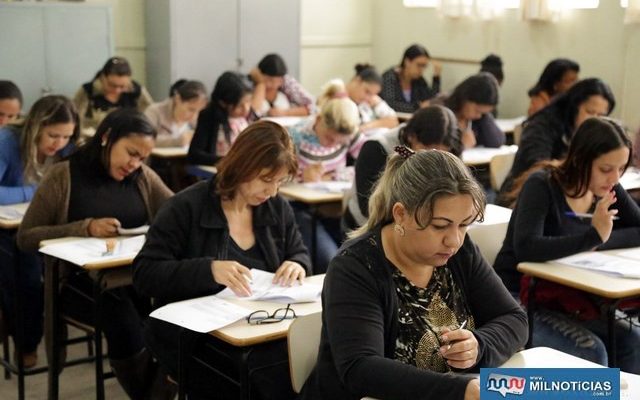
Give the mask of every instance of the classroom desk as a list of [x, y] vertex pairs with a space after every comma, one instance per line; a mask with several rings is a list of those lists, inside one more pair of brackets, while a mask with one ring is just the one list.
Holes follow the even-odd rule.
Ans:
[[411, 119], [413, 115], [413, 113], [401, 112], [396, 112], [396, 115], [398, 119], [401, 123], [404, 122], [405, 122]]
[[154, 157], [166, 159], [183, 158], [187, 158], [189, 146], [181, 146], [179, 147], [154, 147], [151, 154]]
[[188, 174], [203, 179], [207, 179], [211, 177], [218, 172], [217, 171], [216, 167], [207, 165], [189, 165], [185, 168]]
[[298, 124], [302, 121], [306, 119], [310, 118], [310, 116], [286, 116], [282, 117], [262, 117], [261, 120], [265, 120], [275, 122], [286, 128], [294, 126]]
[[[533, 315], [535, 311], [535, 297], [536, 280], [542, 279], [593, 294], [610, 300], [607, 311], [608, 327], [608, 342], [609, 366], [615, 366], [616, 350], [616, 339], [614, 333], [615, 312], [619, 303], [623, 300], [640, 297], [640, 280], [636, 279], [621, 278], [605, 274], [560, 264], [553, 261], [543, 263], [525, 262], [518, 264], [518, 271], [532, 277], [529, 288], [529, 303], [528, 307], [529, 329], [529, 342], [527, 347], [530, 346], [533, 330]], [[610, 250], [602, 253], [613, 254], [621, 250]]]
[[[0, 229], [12, 230], [18, 228], [27, 209], [30, 203], [19, 203], [8, 205], [0, 206]], [[6, 214], [7, 218], [3, 218], [3, 214]]]
[[[248, 358], [256, 346], [279, 340], [286, 339], [289, 327], [294, 320], [284, 320], [278, 323], [259, 325], [249, 325], [245, 319], [241, 319], [232, 324], [209, 333], [212, 336], [231, 346], [240, 353], [238, 359], [239, 364], [238, 371], [239, 378], [237, 382], [240, 392], [240, 399], [250, 399], [250, 372], [248, 366]], [[261, 301], [245, 301], [238, 299], [228, 299], [226, 300], [253, 310], [265, 310], [271, 313], [275, 310], [286, 306], [280, 303]], [[306, 315], [322, 311], [321, 300], [309, 303], [295, 303], [291, 305], [297, 316]], [[324, 280], [325, 274], [306, 277], [305, 281], [309, 283], [321, 284]], [[186, 374], [185, 367], [185, 359], [180, 359], [181, 373], [180, 381], [184, 383]], [[184, 398], [184, 385], [180, 385], [179, 398]], [[203, 364], [208, 364], [203, 360], [199, 360], [196, 354], [190, 355]], [[228, 358], [234, 358], [235, 354], [229, 354], [221, 350]], [[181, 354], [181, 358], [185, 357], [185, 354]], [[211, 369], [216, 370], [212, 365]]]
[[464, 163], [468, 166], [477, 166], [489, 164], [491, 160], [495, 155], [504, 154], [516, 153], [518, 148], [516, 145], [503, 145], [503, 146], [496, 148], [476, 147], [469, 149], [464, 150], [462, 153], [462, 159]]
[[[131, 256], [117, 259], [77, 266], [88, 271], [92, 276], [94, 285], [93, 292], [94, 309], [93, 314], [97, 317], [101, 312], [101, 299], [104, 291], [114, 288], [129, 285], [132, 281], [132, 272], [130, 267], [135, 257]], [[104, 400], [104, 380], [107, 375], [103, 372], [102, 353], [102, 331], [100, 324], [94, 323], [95, 351], [96, 359], [95, 363], [96, 369], [96, 399]], [[57, 400], [59, 393], [59, 367], [49, 367], [48, 400]], [[52, 289], [51, 310], [52, 317], [50, 321], [52, 332], [61, 332], [59, 324], [59, 293], [58, 289]], [[52, 347], [50, 365], [55, 366], [60, 365], [60, 345], [57, 334], [53, 334], [57, 338], [52, 341]], [[52, 262], [50, 266], [51, 272], [49, 285], [54, 288], [58, 288], [59, 276], [59, 262]], [[55, 239], [45, 240], [40, 243], [40, 247], [52, 244], [79, 239], [74, 237], [66, 237]]]
[[[515, 354], [508, 360], [499, 367], [503, 368], [604, 368], [603, 366], [548, 347], [536, 347], [521, 351]], [[624, 372], [621, 372], [621, 399], [640, 399], [640, 376]]]

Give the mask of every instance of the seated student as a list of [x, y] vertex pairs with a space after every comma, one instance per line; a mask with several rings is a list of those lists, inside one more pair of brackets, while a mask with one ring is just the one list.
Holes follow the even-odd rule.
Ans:
[[[106, 116], [91, 139], [67, 160], [52, 166], [40, 185], [20, 226], [17, 238], [19, 248], [24, 251], [36, 251], [43, 240], [71, 236], [107, 238], [117, 236], [119, 227], [131, 228], [149, 224], [162, 204], [172, 193], [144, 162], [153, 149], [156, 132], [142, 113], [131, 109], [119, 109]], [[102, 299], [102, 314], [97, 316], [107, 341], [110, 364], [123, 389], [133, 399], [148, 398], [150, 392], [159, 399], [166, 382], [158, 378], [150, 388], [150, 377], [154, 376], [155, 366], [144, 345], [141, 318], [134, 304], [137, 298], [129, 288], [121, 287], [107, 292]], [[60, 262], [60, 278], [64, 283], [60, 290], [60, 306], [65, 314], [88, 325], [93, 325], [93, 281], [85, 271], [66, 263]], [[45, 291], [59, 290], [57, 287], [46, 287]], [[45, 275], [52, 269], [45, 266]]]
[[[573, 137], [566, 160], [558, 167], [551, 167], [531, 175], [524, 185], [510, 220], [505, 241], [496, 259], [495, 269], [509, 290], [514, 293], [519, 292], [523, 303], [527, 303], [529, 280], [516, 270], [517, 264], [524, 261], [543, 262], [587, 251], [640, 246], [640, 209], [618, 182], [631, 161], [631, 143], [622, 127], [610, 119], [593, 117], [582, 123]], [[556, 348], [607, 366], [607, 353], [603, 341], [607, 340], [607, 323], [600, 317], [601, 303], [589, 294], [554, 283], [541, 281], [536, 288], [536, 303], [554, 312], [537, 310], [532, 343]], [[640, 329], [625, 319], [616, 319], [616, 365], [627, 372], [640, 373]], [[571, 213], [593, 213], [593, 218], [574, 217]]]
[[257, 116], [251, 107], [252, 91], [250, 84], [243, 76], [235, 72], [226, 71], [219, 77], [212, 92], [209, 104], [200, 112], [195, 133], [190, 146], [187, 159], [191, 164], [202, 165], [213, 165], [227, 154], [232, 144], [240, 133], [252, 122], [256, 120]]
[[490, 73], [482, 72], [467, 78], [455, 87], [451, 95], [442, 95], [431, 103], [436, 104], [443, 104], [455, 113], [461, 132], [461, 140], [465, 149], [480, 146], [496, 148], [505, 143], [505, 135], [495, 123], [492, 112], [498, 103], [498, 82]]
[[493, 54], [489, 54], [488, 56], [483, 59], [480, 63], [481, 67], [479, 72], [487, 72], [491, 74], [495, 77], [497, 81], [499, 86], [501, 86], [504, 80], [503, 63], [501, 58], [497, 55]]
[[510, 192], [515, 179], [539, 161], [564, 158], [574, 133], [587, 118], [595, 116], [605, 116], [610, 114], [615, 106], [615, 98], [609, 86], [598, 78], [588, 78], [577, 83], [548, 106], [525, 121], [521, 139], [512, 167], [501, 188], [498, 200], [498, 204], [509, 204], [510, 200], [506, 194]]
[[110, 112], [119, 108], [131, 108], [143, 112], [153, 101], [147, 90], [136, 81], [131, 79], [132, 71], [128, 61], [122, 57], [112, 57], [107, 60], [102, 69], [97, 72], [93, 80], [82, 85], [76, 93], [73, 100], [80, 114], [82, 133], [91, 136], [104, 117]]
[[383, 100], [378, 96], [382, 86], [382, 79], [373, 66], [368, 64], [357, 64], [355, 67], [356, 74], [346, 85], [346, 90], [349, 97], [352, 100], [358, 105], [361, 120], [360, 131], [365, 132], [381, 128], [393, 128], [399, 124], [395, 111]]
[[580, 67], [578, 63], [569, 59], [560, 58], [550, 61], [544, 69], [538, 81], [528, 92], [530, 103], [527, 113], [530, 116], [547, 106], [555, 97], [569, 90], [578, 80], [578, 75], [580, 71]]
[[[251, 277], [250, 267], [275, 273], [274, 281], [285, 286], [304, 279], [310, 269], [310, 261], [288, 202], [277, 194], [279, 186], [295, 175], [297, 168], [292, 142], [284, 128], [271, 121], [257, 121], [240, 134], [228, 153], [217, 165], [217, 175], [207, 181], [200, 182], [174, 196], [161, 211], [150, 228], [145, 245], [134, 262], [134, 285], [141, 294], [155, 298], [158, 305], [214, 294], [228, 287], [239, 296], [251, 295], [247, 279]], [[146, 328], [146, 340], [151, 350], [167, 373], [177, 379], [180, 329], [176, 326], [156, 319], [149, 319]], [[212, 390], [207, 383], [213, 386], [218, 398], [228, 398], [227, 387], [221, 382], [211, 383], [211, 373], [193, 363], [189, 368], [189, 387], [200, 386], [205, 393], [190, 393], [190, 398], [211, 398]], [[283, 399], [292, 397], [287, 365], [282, 365], [273, 376], [274, 381], [255, 389], [279, 395], [272, 398]], [[265, 346], [276, 354], [286, 354], [285, 343], [279, 342]], [[196, 339], [206, 340], [207, 336], [192, 333], [185, 342], [185, 348], [192, 348]], [[252, 376], [257, 380], [261, 374], [257, 372]], [[252, 359], [261, 350], [252, 352]]]
[[[74, 106], [70, 100], [62, 96], [45, 96], [34, 103], [22, 124], [18, 125], [7, 125], [0, 130], [0, 205], [30, 202], [34, 193], [45, 172], [60, 156], [61, 150], [79, 136], [79, 118]], [[0, 304], [11, 335], [15, 335], [15, 293], [19, 292], [27, 301], [23, 302], [24, 337], [22, 350], [24, 366], [28, 368], [35, 366], [37, 362], [37, 347], [43, 335], [43, 309], [42, 262], [36, 253], [16, 253], [21, 270], [20, 279], [16, 286], [13, 277], [13, 267], [7, 263], [0, 261]], [[0, 230], [0, 246], [7, 252], [14, 253], [14, 234], [5, 230]]]
[[395, 111], [400, 112], [412, 113], [419, 108], [427, 106], [429, 104], [428, 100], [432, 98], [438, 94], [440, 90], [440, 77], [441, 67], [439, 63], [433, 61], [433, 78], [432, 87], [430, 88], [423, 76], [424, 71], [428, 65], [430, 60], [430, 56], [426, 49], [422, 46], [417, 44], [413, 44], [405, 50], [402, 60], [399, 66], [391, 68], [384, 72], [382, 76], [383, 82], [381, 96]]
[[170, 97], [161, 102], [150, 105], [145, 111], [145, 115], [157, 131], [156, 147], [162, 147], [189, 146], [197, 123], [198, 113], [205, 107], [207, 103], [205, 86], [198, 81], [180, 79], [171, 86], [170, 93]]
[[426, 149], [437, 149], [450, 152], [457, 156], [461, 155], [460, 133], [455, 116], [452, 111], [443, 106], [433, 105], [416, 111], [407, 123], [370, 139], [363, 145], [355, 166], [355, 177], [352, 189], [345, 195], [347, 207], [344, 211], [341, 227], [344, 234], [365, 224], [369, 214], [368, 205], [369, 198], [375, 183], [383, 171], [389, 156], [393, 154], [394, 147], [400, 145], [407, 146], [415, 151]]
[[259, 116], [270, 116], [274, 117], [285, 116], [303, 116], [310, 115], [314, 108], [314, 99], [295, 78], [287, 73], [287, 67], [283, 59], [277, 54], [267, 54], [259, 63], [256, 68], [252, 69], [249, 76], [254, 83], [252, 107]]
[[483, 191], [461, 160], [447, 152], [432, 150], [414, 152], [399, 145], [400, 153], [391, 157], [370, 201], [370, 214], [366, 225], [354, 232], [331, 263], [325, 279], [322, 297], [322, 328], [317, 365], [302, 389], [301, 399], [359, 399], [366, 396], [381, 399], [479, 399], [479, 381], [468, 376], [455, 374], [455, 370], [478, 371], [478, 367], [498, 367], [525, 344], [528, 328], [526, 316], [466, 234], [469, 225], [482, 218], [485, 202]]
[[22, 94], [19, 88], [12, 81], [6, 80], [0, 80], [0, 128], [15, 121], [20, 116], [23, 100]]
[[[360, 119], [357, 105], [348, 98], [344, 84], [341, 80], [332, 80], [324, 88], [318, 102], [320, 114], [288, 129], [296, 149], [299, 168], [298, 179], [304, 182], [316, 182], [324, 180], [351, 180], [352, 175], [347, 167], [347, 160], [349, 156], [357, 158], [361, 147], [366, 139], [363, 135], [358, 133]], [[317, 218], [316, 231], [316, 251], [314, 263], [314, 274], [323, 273], [332, 257], [336, 252], [341, 239], [339, 218], [331, 217]], [[301, 203], [293, 203], [296, 216], [306, 246], [312, 249], [312, 215], [308, 207]]]

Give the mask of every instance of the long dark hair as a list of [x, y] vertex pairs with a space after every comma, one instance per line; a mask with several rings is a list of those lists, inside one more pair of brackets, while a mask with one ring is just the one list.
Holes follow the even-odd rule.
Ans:
[[[108, 114], [100, 124], [92, 138], [73, 155], [71, 156], [71, 160], [80, 162], [86, 167], [102, 172], [108, 176], [109, 172], [110, 156], [113, 145], [120, 139], [136, 135], [139, 136], [149, 136], [155, 139], [157, 134], [156, 130], [146, 117], [137, 110], [128, 108], [120, 108]], [[135, 180], [140, 172], [140, 168], [125, 178], [125, 181]]]
[[556, 94], [555, 87], [556, 83], [560, 82], [567, 71], [574, 71], [579, 74], [580, 68], [578, 63], [572, 60], [563, 58], [558, 58], [549, 62], [544, 69], [537, 83], [529, 90], [530, 96], [538, 93], [541, 91], [545, 91], [551, 98]]
[[129, 63], [125, 58], [116, 56], [108, 59], [100, 70], [94, 75], [94, 80], [102, 76], [114, 75], [121, 76], [132, 76], [132, 70]]
[[404, 53], [400, 64], [399, 65], [400, 68], [404, 68], [404, 62], [407, 58], [410, 61], [418, 57], [423, 56], [430, 58], [430, 56], [426, 48], [419, 44], [413, 44], [407, 48]]
[[632, 158], [632, 144], [624, 128], [614, 120], [604, 117], [593, 117], [584, 121], [573, 136], [565, 161], [553, 171], [552, 175], [570, 198], [579, 198], [586, 194], [590, 181], [593, 161], [602, 155], [614, 150], [624, 147], [629, 148], [629, 157], [625, 166], [625, 170], [630, 165]]
[[459, 157], [462, 151], [460, 132], [456, 118], [452, 111], [444, 106], [436, 105], [431, 106], [417, 110], [404, 127], [400, 128], [399, 135], [402, 144], [409, 146], [409, 142], [408, 137], [414, 136], [417, 141], [425, 145], [443, 145], [449, 148], [451, 153]]
[[452, 93], [445, 101], [445, 105], [455, 113], [459, 112], [462, 108], [465, 102], [470, 101], [478, 104], [496, 106], [499, 98], [498, 91], [499, 86], [495, 77], [487, 72], [481, 72], [467, 78], [455, 87]]
[[[589, 97], [599, 95], [606, 99], [609, 105], [607, 115], [611, 113], [615, 106], [615, 98], [609, 86], [604, 82], [598, 78], [588, 78], [580, 81], [575, 84], [566, 92], [558, 96], [546, 107], [531, 116], [530, 120], [537, 118], [537, 115], [545, 115], [550, 114], [559, 119], [562, 123], [563, 132], [569, 137], [575, 128], [575, 120], [581, 104], [588, 100]], [[544, 116], [541, 118], [548, 118]]]

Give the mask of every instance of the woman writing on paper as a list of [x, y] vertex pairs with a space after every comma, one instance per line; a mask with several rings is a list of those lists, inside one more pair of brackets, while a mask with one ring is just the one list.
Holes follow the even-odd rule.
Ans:
[[[43, 240], [72, 236], [105, 238], [117, 236], [119, 227], [130, 228], [150, 223], [160, 206], [173, 194], [144, 162], [153, 149], [156, 132], [141, 112], [129, 108], [112, 111], [100, 124], [94, 137], [66, 161], [54, 165], [42, 181], [25, 216], [18, 232], [18, 246], [25, 251], [36, 251]], [[111, 290], [103, 297], [103, 314], [98, 316], [106, 338], [110, 363], [123, 389], [133, 399], [143, 399], [151, 393], [158, 398], [163, 398], [164, 382], [160, 376], [151, 387], [148, 377], [153, 376], [155, 365], [146, 350], [142, 336], [141, 319], [135, 306], [136, 297], [128, 287]], [[64, 283], [60, 289], [60, 304], [65, 313], [75, 319], [89, 325], [93, 325], [93, 281], [84, 270], [62, 263], [60, 273]], [[57, 282], [51, 282], [50, 268], [45, 265], [45, 291], [58, 290]], [[47, 335], [55, 334], [48, 330]]]
[[199, 112], [207, 105], [206, 90], [205, 86], [199, 81], [181, 79], [172, 85], [170, 91], [170, 97], [161, 102], [150, 105], [145, 111], [145, 115], [156, 129], [158, 133], [156, 141], [156, 147], [180, 147], [189, 145], [193, 136], [197, 123]]
[[466, 235], [469, 225], [482, 218], [485, 205], [484, 193], [461, 160], [450, 153], [438, 150], [413, 151], [398, 145], [399, 154], [392, 155], [370, 199], [368, 222], [355, 232], [331, 262], [324, 282], [322, 328], [317, 365], [303, 387], [300, 399], [360, 399], [366, 396], [381, 399], [479, 399], [479, 380], [450, 372], [464, 370], [477, 371], [479, 367], [496, 367], [505, 361], [525, 343], [527, 335], [526, 315], [501, 283], [498, 277]]
[[[611, 119], [599, 117], [586, 119], [574, 134], [566, 160], [558, 167], [549, 167], [531, 175], [523, 186], [512, 214], [503, 246], [496, 259], [495, 268], [509, 290], [515, 294], [519, 292], [523, 303], [527, 303], [529, 280], [516, 270], [517, 264], [524, 261], [543, 262], [587, 251], [640, 246], [640, 209], [618, 182], [630, 163], [632, 145], [623, 128]], [[602, 338], [606, 341], [607, 324], [600, 316], [600, 304], [586, 293], [542, 280], [537, 286], [536, 302], [549, 310], [537, 311], [532, 344], [549, 346], [607, 366], [607, 353]], [[640, 329], [624, 319], [616, 319], [617, 355], [616, 365], [628, 372], [640, 373]], [[583, 213], [593, 214], [591, 218], [575, 217]]]
[[407, 146], [413, 150], [437, 149], [450, 152], [456, 156], [460, 156], [462, 149], [459, 130], [456, 118], [452, 111], [443, 106], [433, 105], [417, 110], [407, 123], [368, 140], [363, 146], [355, 166], [355, 177], [352, 189], [345, 195], [347, 207], [342, 216], [341, 226], [343, 233], [356, 229], [365, 223], [368, 217], [368, 201], [376, 182], [383, 171], [388, 158], [395, 146], [402, 145]]
[[367, 134], [376, 132], [397, 126], [399, 123], [396, 113], [379, 95], [382, 87], [382, 79], [373, 65], [365, 64], [357, 64], [355, 68], [356, 75], [346, 84], [346, 90], [349, 97], [352, 100], [358, 105], [361, 119], [360, 131]]
[[[310, 269], [309, 257], [297, 228], [292, 210], [287, 201], [277, 195], [279, 186], [296, 175], [297, 165], [293, 145], [285, 129], [275, 122], [258, 121], [242, 132], [227, 154], [217, 165], [218, 174], [207, 181], [201, 182], [176, 195], [161, 211], [149, 230], [146, 243], [134, 263], [134, 285], [140, 293], [155, 298], [159, 305], [214, 294], [228, 287], [239, 296], [250, 295], [249, 280], [251, 276], [250, 267], [275, 273], [274, 283], [289, 285], [303, 280]], [[171, 376], [178, 377], [179, 327], [162, 321], [150, 319], [146, 328], [146, 339], [154, 355]], [[274, 398], [287, 398], [291, 396], [287, 365], [282, 365], [283, 369], [276, 368], [285, 382], [273, 382], [262, 390], [284, 389], [284, 393]], [[190, 366], [189, 376], [202, 383], [212, 381], [201, 368]], [[283, 343], [277, 342], [264, 351], [284, 352]], [[189, 347], [199, 337], [189, 336]], [[219, 395], [224, 393], [223, 386], [217, 386]], [[210, 393], [198, 393], [205, 398], [210, 398]]]
[[[303, 182], [317, 182], [325, 180], [352, 181], [353, 171], [347, 164], [349, 158], [357, 159], [360, 150], [366, 139], [365, 135], [358, 133], [360, 122], [358, 106], [348, 97], [344, 83], [340, 79], [329, 81], [318, 101], [320, 111], [318, 115], [288, 129], [296, 148], [299, 170], [299, 179]], [[339, 244], [342, 240], [340, 232], [340, 219], [330, 215], [318, 218], [316, 226], [316, 236], [317, 251], [313, 260], [315, 274], [324, 273], [330, 260], [336, 252]], [[312, 247], [313, 234], [312, 229], [313, 213], [306, 204], [294, 203], [296, 218], [307, 247]]]
[[[36, 101], [21, 124], [7, 125], [0, 129], [0, 205], [30, 202], [38, 185], [47, 170], [62, 157], [63, 149], [71, 147], [80, 134], [78, 115], [71, 101], [63, 96], [47, 96]], [[17, 257], [21, 268], [20, 281], [15, 285], [13, 266], [10, 262], [0, 262], [0, 292], [2, 296], [3, 313], [11, 334], [15, 333], [14, 314], [16, 293], [20, 293], [24, 298], [23, 315], [25, 334], [23, 341], [23, 363], [25, 367], [34, 367], [37, 362], [37, 347], [43, 335], [43, 324], [42, 320], [43, 308], [42, 261], [34, 252], [15, 252], [14, 232], [0, 229], [0, 246], [4, 251]]]

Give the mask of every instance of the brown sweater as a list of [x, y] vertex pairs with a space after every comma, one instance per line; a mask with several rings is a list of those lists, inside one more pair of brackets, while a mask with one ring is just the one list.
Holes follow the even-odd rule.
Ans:
[[[18, 247], [24, 251], [37, 251], [42, 240], [71, 236], [85, 237], [89, 236], [88, 229], [91, 218], [68, 223], [68, 213], [70, 193], [70, 175], [69, 160], [54, 165], [48, 171], [35, 194], [19, 228], [17, 236]], [[45, 339], [48, 360], [51, 360], [53, 325], [52, 300], [55, 288], [59, 289], [69, 271], [73, 266], [52, 257], [45, 257], [44, 281], [45, 285]], [[171, 197], [173, 193], [149, 167], [142, 165], [142, 171], [136, 181], [147, 210], [149, 221], [156, 215], [164, 201]], [[56, 265], [59, 270], [59, 277], [58, 282], [53, 282], [54, 278], [52, 271]], [[65, 362], [63, 354], [61, 362]]]

